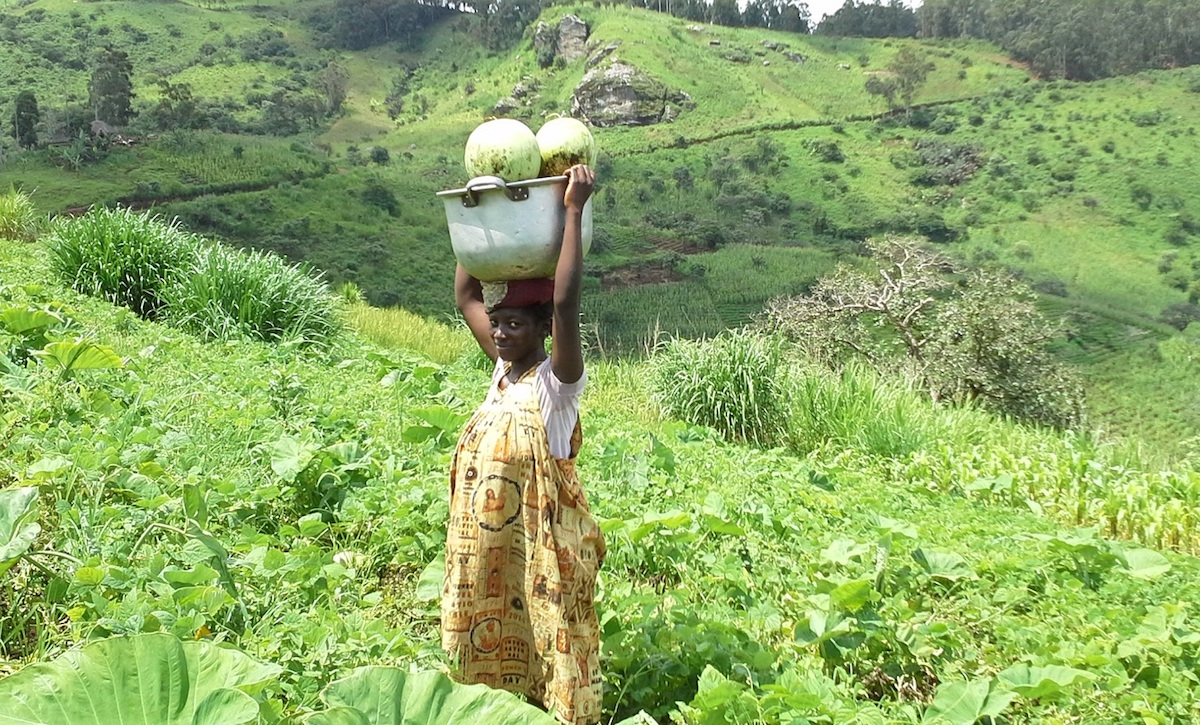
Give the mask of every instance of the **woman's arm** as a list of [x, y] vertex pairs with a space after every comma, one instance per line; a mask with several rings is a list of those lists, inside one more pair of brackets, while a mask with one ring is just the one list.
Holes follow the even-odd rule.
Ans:
[[551, 366], [556, 378], [563, 383], [574, 383], [582, 377], [584, 370], [580, 332], [580, 298], [582, 282], [582, 243], [581, 232], [583, 208], [592, 192], [595, 174], [585, 165], [576, 165], [566, 171], [569, 179], [564, 198], [566, 220], [563, 238], [555, 275]]
[[457, 308], [461, 311], [468, 326], [481, 348], [494, 363], [497, 359], [498, 353], [491, 332], [490, 320], [485, 306], [480, 282], [469, 274], [462, 266], [458, 265], [456, 269], [455, 282], [455, 295]]

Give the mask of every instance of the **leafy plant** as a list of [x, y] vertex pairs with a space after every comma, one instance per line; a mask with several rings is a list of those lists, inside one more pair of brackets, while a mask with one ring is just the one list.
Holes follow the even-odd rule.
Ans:
[[217, 244], [200, 250], [186, 263], [182, 271], [163, 292], [168, 320], [207, 339], [247, 338], [271, 342], [292, 341], [307, 345], [327, 346], [341, 325], [335, 299], [323, 283], [304, 266], [290, 265], [276, 255], [259, 251], [236, 251]]
[[328, 709], [309, 716], [304, 725], [427, 725], [481, 723], [504, 725], [551, 725], [557, 720], [509, 693], [482, 685], [465, 685], [456, 683], [441, 672], [408, 673], [396, 667], [371, 666], [358, 669], [348, 676], [330, 683], [319, 695]]
[[279, 667], [255, 661], [240, 652], [203, 641], [183, 642], [167, 634], [146, 634], [100, 640], [68, 652], [53, 661], [32, 665], [0, 681], [0, 725], [106, 725], [114, 721], [163, 725], [222, 725], [257, 721], [260, 704], [252, 697], [279, 674]]
[[0, 577], [25, 555], [41, 531], [41, 527], [37, 522], [37, 487], [18, 487], [0, 490]]
[[761, 445], [772, 445], [780, 440], [786, 425], [786, 411], [779, 377], [781, 350], [775, 339], [747, 330], [734, 330], [711, 339], [699, 341], [674, 340], [654, 352], [650, 364], [652, 397], [664, 414], [695, 424], [714, 428], [732, 439], [748, 441]]
[[16, 190], [15, 186], [10, 186], [9, 191], [0, 195], [0, 238], [6, 238], [24, 241], [31, 241], [37, 237], [42, 228], [44, 220], [38, 216], [28, 194]]
[[78, 291], [96, 296], [129, 308], [144, 318], [154, 319], [165, 305], [165, 291], [184, 276], [197, 252], [197, 244], [191, 235], [183, 231], [176, 221], [165, 223], [158, 218], [141, 214], [129, 209], [112, 209], [96, 206], [79, 218], [61, 218], [53, 224], [49, 237], [51, 264], [56, 273]]

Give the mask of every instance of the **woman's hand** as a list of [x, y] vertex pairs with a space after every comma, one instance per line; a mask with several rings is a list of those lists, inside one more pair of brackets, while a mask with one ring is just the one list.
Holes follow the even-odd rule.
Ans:
[[564, 204], [568, 210], [582, 211], [583, 207], [593, 192], [595, 176], [593, 171], [587, 165], [576, 165], [569, 168], [566, 172], [568, 183], [564, 198]]

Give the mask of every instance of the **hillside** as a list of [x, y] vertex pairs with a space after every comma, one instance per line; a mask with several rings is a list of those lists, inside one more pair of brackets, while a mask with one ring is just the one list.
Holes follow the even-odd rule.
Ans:
[[[590, 23], [591, 42], [690, 96], [695, 105], [669, 124], [596, 129], [602, 157], [587, 313], [600, 346], [609, 354], [641, 350], [655, 335], [705, 335], [746, 321], [773, 295], [803, 292], [815, 278], [858, 251], [865, 236], [889, 232], [924, 234], [973, 265], [1001, 265], [1024, 275], [1043, 295], [1046, 311], [1068, 316], [1076, 333], [1064, 355], [1086, 368], [1094, 425], [1113, 432], [1140, 435], [1164, 452], [1200, 432], [1194, 356], [1158, 349], [1195, 315], [1198, 193], [1194, 119], [1200, 110], [1195, 69], [1147, 73], [1090, 84], [1037, 82], [988, 44], [966, 42], [841, 39], [695, 25], [648, 11], [585, 5], [552, 7], [542, 15], [549, 24], [571, 11]], [[0, 82], [71, 103], [86, 99], [87, 49], [113, 40], [130, 53], [137, 104], [151, 108], [163, 98], [156, 77], [186, 85], [242, 134], [174, 130], [92, 162], [72, 163], [63, 147], [7, 156], [0, 177], [29, 190], [49, 213], [119, 200], [150, 205], [194, 229], [313, 262], [331, 281], [354, 280], [373, 302], [444, 316], [450, 308], [450, 256], [435, 191], [463, 184], [460, 147], [468, 132], [520, 83], [539, 86], [529, 104], [513, 111], [536, 127], [543, 113], [567, 111], [571, 92], [586, 71], [584, 60], [539, 69], [530, 34], [513, 50], [490, 54], [475, 41], [472, 16], [450, 14], [410, 40], [353, 52], [321, 49], [309, 18], [321, 3], [207, 7], [178, 3], [105, 2], [83, 10], [62, 0], [39, 1], [3, 12], [7, 27], [26, 41], [0, 64]], [[306, 87], [332, 59], [348, 71], [347, 96], [337, 116], [291, 136], [245, 135], [267, 123], [264, 99]], [[887, 76], [889, 64], [902, 47], [924, 52], [935, 66], [915, 96], [916, 110], [888, 115], [884, 100], [865, 91], [866, 78]], [[47, 51], [66, 23], [83, 42], [69, 51]], [[374, 148], [387, 149], [387, 163], [369, 161]], [[388, 96], [402, 109], [391, 119]]]
[[[986, 712], [1017, 722], [1185, 722], [1196, 717], [1198, 526], [1195, 461], [1172, 471], [1147, 468], [1077, 437], [1027, 429], [973, 411], [945, 409], [865, 375], [792, 370], [795, 442], [769, 451], [730, 442], [714, 430], [655, 415], [646, 363], [592, 361], [583, 409], [587, 438], [579, 460], [582, 477], [609, 544], [600, 598], [607, 711], [621, 717], [644, 709], [663, 722], [926, 722], [973, 723]], [[238, 340], [208, 342], [66, 289], [49, 269], [46, 244], [0, 241], [5, 361], [41, 346], [20, 310], [53, 310], [68, 321], [49, 340], [90, 341], [113, 350], [115, 362], [57, 367], [40, 352], [0, 375], [0, 493], [26, 486], [36, 493], [32, 552], [0, 576], [0, 670], [52, 658], [73, 643], [123, 633], [169, 632], [184, 639], [224, 643], [279, 669], [253, 691], [263, 722], [298, 722], [319, 705], [316, 692], [361, 664], [395, 664], [416, 670], [438, 668], [436, 585], [444, 537], [446, 468], [457, 425], [482, 397], [487, 378], [464, 330], [359, 305], [348, 310], [370, 339], [345, 331], [325, 353]]]

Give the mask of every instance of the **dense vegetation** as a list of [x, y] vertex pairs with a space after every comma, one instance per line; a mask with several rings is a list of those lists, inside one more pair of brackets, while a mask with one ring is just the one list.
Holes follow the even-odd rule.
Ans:
[[[742, 331], [709, 343], [678, 342], [650, 364], [592, 360], [580, 468], [609, 544], [600, 600], [607, 711], [619, 718], [643, 710], [663, 722], [818, 722], [973, 723], [988, 717], [1013, 721], [1186, 722], [1197, 717], [1197, 560], [1200, 543], [1200, 473], [1194, 456], [1160, 470], [1081, 436], [1023, 427], [969, 408], [946, 408], [857, 367], [832, 376], [781, 342]], [[234, 330], [210, 342], [104, 301], [103, 289], [77, 294], [51, 255], [59, 240], [0, 241], [1, 417], [0, 494], [0, 646], [6, 671], [54, 657], [78, 641], [101, 641], [37, 673], [75, 672], [56, 698], [97, 719], [82, 687], [136, 661], [198, 673], [196, 698], [213, 690], [201, 722], [334, 722], [333, 704], [366, 713], [354, 722], [390, 723], [375, 703], [409, 690], [400, 671], [443, 667], [436, 630], [449, 446], [489, 378], [465, 331], [353, 303], [352, 317], [373, 340], [342, 331], [322, 349], [242, 340]], [[0, 709], [43, 700], [44, 691], [19, 675], [0, 682]], [[160, 691], [131, 677], [113, 701], [151, 710]], [[742, 384], [763, 393], [731, 406], [726, 392]], [[446, 707], [468, 697], [428, 679]], [[707, 376], [688, 382], [681, 374], [698, 368]], [[660, 421], [653, 399], [675, 414]], [[352, 670], [360, 665], [398, 665], [398, 669]]]
[[[839, 262], [862, 254], [866, 238], [889, 233], [918, 234], [935, 241], [957, 260], [1018, 274], [1038, 292], [1041, 310], [1066, 320], [1070, 334], [1057, 353], [1084, 368], [1090, 423], [1122, 433], [1140, 431], [1158, 448], [1175, 452], [1197, 430], [1193, 357], [1169, 340], [1200, 316], [1194, 246], [1199, 211], [1191, 121], [1200, 111], [1194, 68], [1152, 72], [1093, 83], [1037, 82], [993, 46], [954, 38], [927, 42], [800, 35], [742, 19], [729, 28], [677, 17], [685, 4], [655, 5], [656, 12], [621, 6], [550, 6], [489, 4], [483, 13], [394, 2], [289, 2], [265, 5], [109, 2], [85, 5], [40, 0], [5, 9], [0, 18], [12, 52], [0, 62], [5, 130], [2, 180], [30, 192], [40, 211], [81, 213], [91, 203], [149, 205], [193, 231], [314, 265], [330, 283], [354, 282], [372, 303], [444, 316], [451, 309], [448, 249], [434, 192], [462, 184], [461, 145], [470, 129], [519, 85], [533, 89], [510, 113], [538, 126], [543, 113], [566, 111], [586, 61], [542, 63], [532, 45], [533, 23], [573, 12], [588, 22], [594, 48], [617, 44], [620, 57], [691, 96], [695, 105], [670, 124], [598, 129], [602, 189], [596, 198], [597, 238], [589, 263], [587, 316], [597, 344], [608, 355], [643, 350], [658, 335], [710, 335], [753, 318], [774, 296], [801, 294]], [[125, 101], [133, 115], [115, 136], [90, 133], [98, 107], [116, 124]], [[765, 17], [780, 17], [781, 5], [750, 4]], [[1118, 3], [1113, 18], [1139, 5]], [[853, 4], [839, 13], [877, 11]], [[1002, 17], [999, 3], [983, 15]]]

